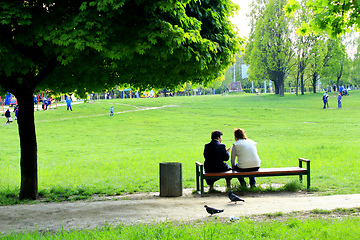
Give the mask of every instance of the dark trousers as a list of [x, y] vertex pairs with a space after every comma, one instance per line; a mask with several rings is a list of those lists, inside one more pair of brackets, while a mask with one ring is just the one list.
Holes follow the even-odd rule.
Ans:
[[[236, 166], [234, 166], [233, 170], [239, 172], [245, 172], [258, 171], [259, 169], [259, 167], [249, 168], [240, 168]], [[241, 186], [246, 187], [246, 182], [243, 177], [239, 177], [238, 179], [241, 185]], [[251, 187], [256, 185], [255, 177], [249, 177], [250, 185]]]
[[68, 111], [70, 109], [72, 112], [72, 108], [71, 105], [68, 105], [67, 108]]

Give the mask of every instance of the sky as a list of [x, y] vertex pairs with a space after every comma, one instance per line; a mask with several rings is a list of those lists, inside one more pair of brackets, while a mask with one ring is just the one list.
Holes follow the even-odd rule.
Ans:
[[250, 27], [248, 26], [249, 22], [249, 20], [246, 16], [247, 13], [250, 13], [250, 7], [247, 5], [251, 4], [252, 0], [232, 0], [232, 2], [238, 4], [240, 8], [237, 15], [235, 15], [235, 17], [229, 19], [233, 22], [232, 23], [236, 24], [239, 30], [239, 35], [242, 37], [248, 37], [248, 36], [250, 32]]

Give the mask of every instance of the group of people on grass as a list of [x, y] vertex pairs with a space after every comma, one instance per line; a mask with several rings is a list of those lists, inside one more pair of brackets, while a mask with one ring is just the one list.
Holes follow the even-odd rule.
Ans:
[[[258, 144], [252, 140], [248, 139], [244, 130], [239, 128], [234, 130], [234, 135], [235, 141], [233, 144], [232, 148], [228, 148], [226, 149], [225, 145], [221, 143], [223, 133], [220, 131], [213, 131], [211, 134], [211, 142], [205, 145], [204, 150], [204, 156], [205, 160], [204, 164], [205, 172], [210, 173], [219, 172], [223, 172], [231, 170], [242, 172], [257, 171], [260, 167], [261, 160], [258, 155], [256, 145]], [[205, 179], [210, 188], [210, 190], [214, 190], [214, 182], [220, 179]], [[256, 187], [256, 182], [254, 177], [249, 177], [250, 187]], [[244, 178], [240, 177], [238, 179], [242, 187], [246, 187], [246, 182]], [[230, 183], [231, 179], [226, 179], [226, 183], [228, 190], [230, 187]], [[231, 159], [231, 167], [225, 162]]]
[[[11, 116], [10, 108], [8, 108], [5, 112], [5, 116], [7, 120], [8, 121], [4, 124], [9, 124], [13, 122], [13, 120]], [[66, 98], [67, 110], [69, 110], [69, 108], [72, 112], [71, 101], [70, 97], [68, 97]], [[19, 107], [17, 104], [16, 107], [14, 109], [15, 116], [15, 120], [18, 120], [18, 115]]]
[[[328, 108], [329, 108], [328, 98], [329, 98], [328, 92], [326, 91], [323, 95], [322, 99], [324, 104], [323, 109]], [[342, 101], [342, 96], [344, 95], [342, 91], [339, 91], [337, 99], [338, 103], [338, 108], [342, 108], [342, 104], [341, 99]]]
[[[10, 108], [8, 108], [5, 112], [5, 116], [7, 120], [8, 121], [4, 124], [9, 124], [13, 122], [11, 115]], [[15, 116], [15, 120], [18, 120], [18, 114], [19, 108], [17, 104], [14, 109]]]

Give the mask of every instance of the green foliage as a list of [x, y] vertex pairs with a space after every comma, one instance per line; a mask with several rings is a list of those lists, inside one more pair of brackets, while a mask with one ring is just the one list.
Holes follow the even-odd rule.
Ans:
[[250, 65], [250, 69], [249, 80], [265, 79], [264, 78], [272, 80], [274, 82], [276, 94], [284, 95], [284, 80], [290, 69], [290, 63], [293, 53], [290, 37], [291, 32], [288, 28], [288, 21], [283, 10], [286, 0], [270, 0], [265, 6], [265, 10], [259, 10], [258, 15], [252, 15], [252, 19], [256, 18], [256, 24], [255, 31], [250, 34], [249, 43], [246, 47], [244, 59], [246, 63]]
[[346, 50], [341, 38], [335, 40], [331, 39], [330, 38], [327, 42], [328, 53], [327, 60], [326, 68], [325, 68], [324, 72], [328, 77], [332, 77], [336, 79], [336, 84], [339, 88], [340, 79], [343, 75], [345, 71], [344, 68], [347, 58]]
[[1, 3], [0, 29], [2, 33], [1, 40], [1, 59], [7, 59], [0, 64], [1, 75], [9, 80], [0, 80], [0, 85], [8, 91], [16, 92], [15, 80], [9, 81], [13, 76], [30, 82], [39, 89], [49, 89], [59, 92], [72, 92], [76, 90], [81, 94], [87, 91], [106, 89], [120, 83], [129, 83], [133, 86], [148, 87], [146, 86], [173, 87], [180, 83], [191, 81], [198, 83], [211, 81], [233, 61], [233, 54], [238, 51], [241, 39], [236, 36], [233, 26], [228, 19], [238, 7], [228, 1], [193, 1], [168, 3], [168, 1], [105, 1], [96, 0], [88, 2], [79, 1], [75, 2], [64, 1], [54, 4], [50, 1], [43, 3], [23, 4], [9, 0]]
[[360, 37], [355, 37], [355, 40], [354, 40], [356, 47], [356, 51], [354, 56], [354, 60], [351, 62], [350, 71], [350, 79], [352, 83], [357, 85], [358, 87], [360, 84], [360, 78], [358, 72], [359, 74], [360, 68]]
[[[359, 28], [359, 22], [357, 21], [360, 5], [358, 1], [353, 1], [347, 0], [343, 1], [337, 0], [338, 1], [318, 0], [307, 0], [306, 6], [311, 9], [314, 13], [314, 18], [309, 22], [304, 23], [301, 28], [301, 32], [305, 34], [312, 31], [318, 33], [321, 31], [325, 31], [331, 38], [336, 38], [350, 31], [350, 29], [354, 29], [357, 31]], [[300, 8], [298, 2], [294, 0], [290, 0], [284, 9], [287, 14], [291, 15]]]

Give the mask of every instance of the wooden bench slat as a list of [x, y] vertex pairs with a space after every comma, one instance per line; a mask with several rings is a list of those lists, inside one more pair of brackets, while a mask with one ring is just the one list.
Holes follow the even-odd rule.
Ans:
[[[197, 161], [196, 162], [196, 175], [197, 191], [203, 193], [204, 191], [203, 181], [206, 179], [210, 179], [223, 178], [229, 179], [239, 177], [260, 177], [281, 176], [285, 176], [298, 175], [301, 183], [302, 181], [302, 176], [307, 174], [307, 189], [310, 190], [310, 160], [302, 158], [299, 158], [299, 167], [293, 167], [271, 168], [261, 168], [257, 171], [245, 172], [237, 172], [232, 170], [225, 172], [209, 173], [205, 173], [203, 164]], [[307, 167], [302, 169], [302, 162], [306, 162]]]
[[225, 176], [223, 175], [231, 176], [254, 175], [254, 176], [258, 175], [269, 174], [277, 174], [296, 173], [307, 173], [307, 169], [303, 168], [295, 167], [285, 167], [283, 168], [261, 168], [257, 171], [245, 172], [239, 172], [230, 170], [230, 171], [225, 172], [209, 173], [205, 173], [204, 171], [203, 175], [204, 177], [219, 176]]

